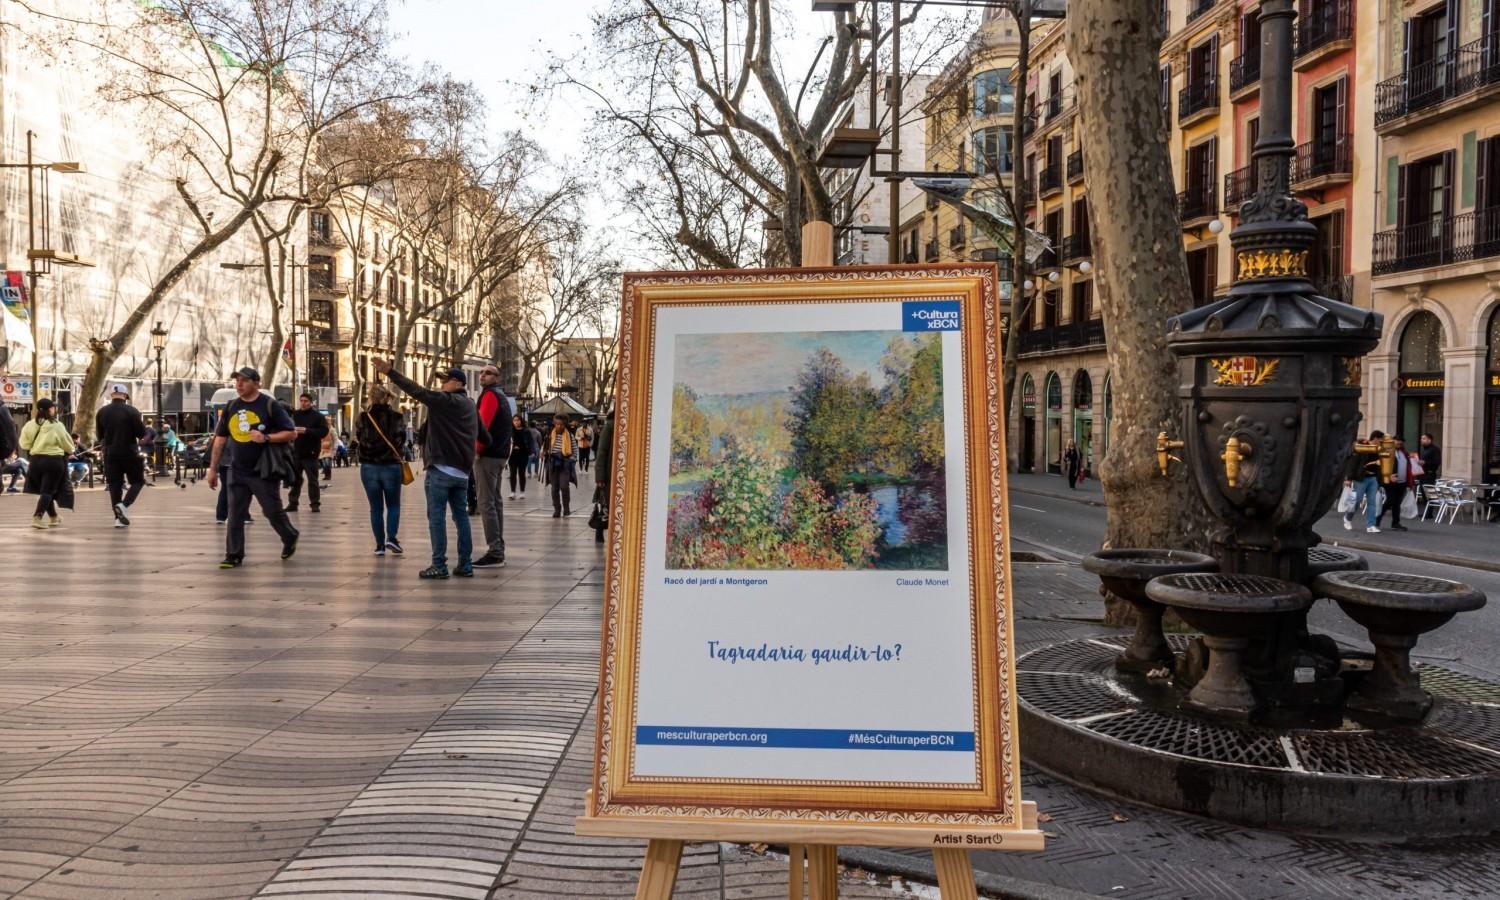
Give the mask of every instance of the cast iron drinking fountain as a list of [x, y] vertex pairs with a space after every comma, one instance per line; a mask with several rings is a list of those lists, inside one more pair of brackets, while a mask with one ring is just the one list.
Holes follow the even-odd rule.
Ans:
[[[1369, 571], [1365, 559], [1347, 549], [1323, 547], [1314, 526], [1334, 505], [1350, 453], [1363, 453], [1388, 475], [1394, 468], [1394, 442], [1359, 443], [1362, 359], [1381, 339], [1381, 314], [1318, 295], [1307, 270], [1317, 237], [1304, 205], [1290, 194], [1291, 1], [1265, 0], [1261, 6], [1263, 45], [1262, 128], [1254, 153], [1257, 193], [1241, 206], [1232, 240], [1237, 280], [1225, 298], [1168, 320], [1167, 344], [1178, 363], [1181, 418], [1175, 435], [1163, 430], [1154, 448], [1163, 477], [1189, 477], [1209, 516], [1205, 556], [1180, 548], [1119, 548], [1098, 551], [1082, 565], [1136, 611], [1136, 631], [1127, 643], [1094, 637], [1057, 642], [1023, 654], [1017, 665], [1024, 749], [1032, 763], [1063, 777], [1125, 797], [1252, 825], [1341, 833], [1484, 833], [1500, 829], [1500, 687], [1436, 666], [1411, 667], [1409, 656], [1418, 636], [1485, 602], [1482, 593], [1442, 579]], [[1350, 620], [1345, 643], [1309, 630], [1309, 612], [1317, 599], [1332, 599]], [[1163, 612], [1169, 609], [1192, 633], [1164, 633]], [[1374, 654], [1351, 644], [1367, 628]]]

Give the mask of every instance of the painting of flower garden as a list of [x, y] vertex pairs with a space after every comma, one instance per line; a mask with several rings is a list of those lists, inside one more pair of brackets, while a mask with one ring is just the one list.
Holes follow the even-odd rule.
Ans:
[[947, 550], [941, 334], [883, 331], [683, 334], [675, 338], [666, 566], [672, 570], [946, 570]]

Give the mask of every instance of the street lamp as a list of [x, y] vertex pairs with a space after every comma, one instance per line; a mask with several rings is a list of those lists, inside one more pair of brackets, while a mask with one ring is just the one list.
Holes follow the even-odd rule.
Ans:
[[35, 162], [33, 155], [34, 132], [28, 129], [26, 163], [0, 163], [0, 168], [24, 168], [27, 172], [27, 202], [28, 236], [27, 252], [30, 299], [30, 324], [32, 348], [32, 420], [36, 419], [40, 392], [39, 363], [39, 320], [37, 279], [42, 274], [50, 274], [52, 264], [92, 268], [94, 263], [73, 253], [38, 246], [36, 239], [36, 204], [34, 170], [41, 170], [43, 175], [43, 210], [42, 231], [45, 244], [50, 244], [50, 192], [47, 186], [47, 173], [53, 171], [63, 174], [79, 174], [83, 172], [83, 165], [75, 161]]
[[156, 408], [158, 423], [158, 432], [155, 444], [155, 464], [158, 474], [164, 472], [164, 444], [160, 432], [164, 423], [163, 400], [163, 359], [167, 341], [168, 333], [159, 320], [150, 332], [152, 348], [155, 352], [156, 366], [156, 382], [155, 386]]

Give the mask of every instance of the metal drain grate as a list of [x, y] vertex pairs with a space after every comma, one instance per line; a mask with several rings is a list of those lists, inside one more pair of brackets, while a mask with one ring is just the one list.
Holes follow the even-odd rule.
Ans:
[[1025, 655], [1017, 661], [1017, 672], [1058, 672], [1084, 674], [1099, 674], [1112, 667], [1114, 658], [1120, 653], [1122, 647], [1113, 647], [1087, 640], [1075, 640], [1042, 648]]
[[1354, 586], [1394, 592], [1422, 594], [1448, 594], [1467, 590], [1466, 586], [1446, 579], [1403, 573], [1381, 572], [1351, 572], [1338, 574], [1337, 581]]
[[1500, 705], [1500, 685], [1478, 679], [1450, 669], [1430, 664], [1419, 664], [1415, 668], [1424, 689], [1437, 696], [1473, 703]]
[[1264, 576], [1241, 574], [1188, 573], [1163, 576], [1162, 582], [1178, 588], [1217, 594], [1262, 595], [1283, 594], [1290, 590], [1295, 590], [1296, 586], [1281, 580]]
[[1304, 768], [1314, 772], [1387, 778], [1426, 779], [1458, 778], [1484, 773], [1500, 772], [1500, 756], [1471, 749], [1413, 729], [1396, 729], [1388, 731], [1349, 733], [1299, 733], [1292, 738]]
[[1428, 727], [1440, 731], [1453, 738], [1492, 749], [1500, 759], [1500, 707], [1479, 706], [1461, 703], [1447, 703], [1440, 700], [1427, 723]]
[[1035, 708], [1060, 719], [1071, 721], [1131, 709], [1131, 704], [1108, 690], [1098, 681], [1087, 676], [1067, 677], [1044, 673], [1020, 672], [1016, 676], [1018, 696]]
[[1143, 748], [1221, 763], [1231, 763], [1270, 768], [1287, 768], [1288, 764], [1282, 747], [1274, 734], [1247, 728], [1225, 727], [1177, 715], [1142, 709], [1133, 714], [1107, 719], [1088, 725], [1091, 730]]

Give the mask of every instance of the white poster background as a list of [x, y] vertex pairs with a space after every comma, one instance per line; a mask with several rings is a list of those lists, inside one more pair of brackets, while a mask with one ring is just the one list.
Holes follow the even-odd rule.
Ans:
[[[656, 308], [638, 692], [633, 726], [844, 729], [953, 732], [975, 732], [974, 658], [969, 577], [967, 462], [963, 433], [983, 421], [966, 422], [963, 412], [963, 365], [959, 333], [942, 333], [949, 570], [787, 571], [690, 571], [665, 569], [674, 355], [678, 334], [902, 330], [902, 300], [854, 303]], [[636, 744], [633, 771], [638, 776], [974, 785], [978, 781], [975, 751], [773, 748]], [[724, 662], [710, 657], [708, 642], [750, 647], [790, 645], [808, 649], [901, 644], [898, 662]], [[765, 586], [668, 585], [667, 577], [708, 579], [728, 576], [767, 579]], [[786, 373], [789, 387], [798, 373]]]

